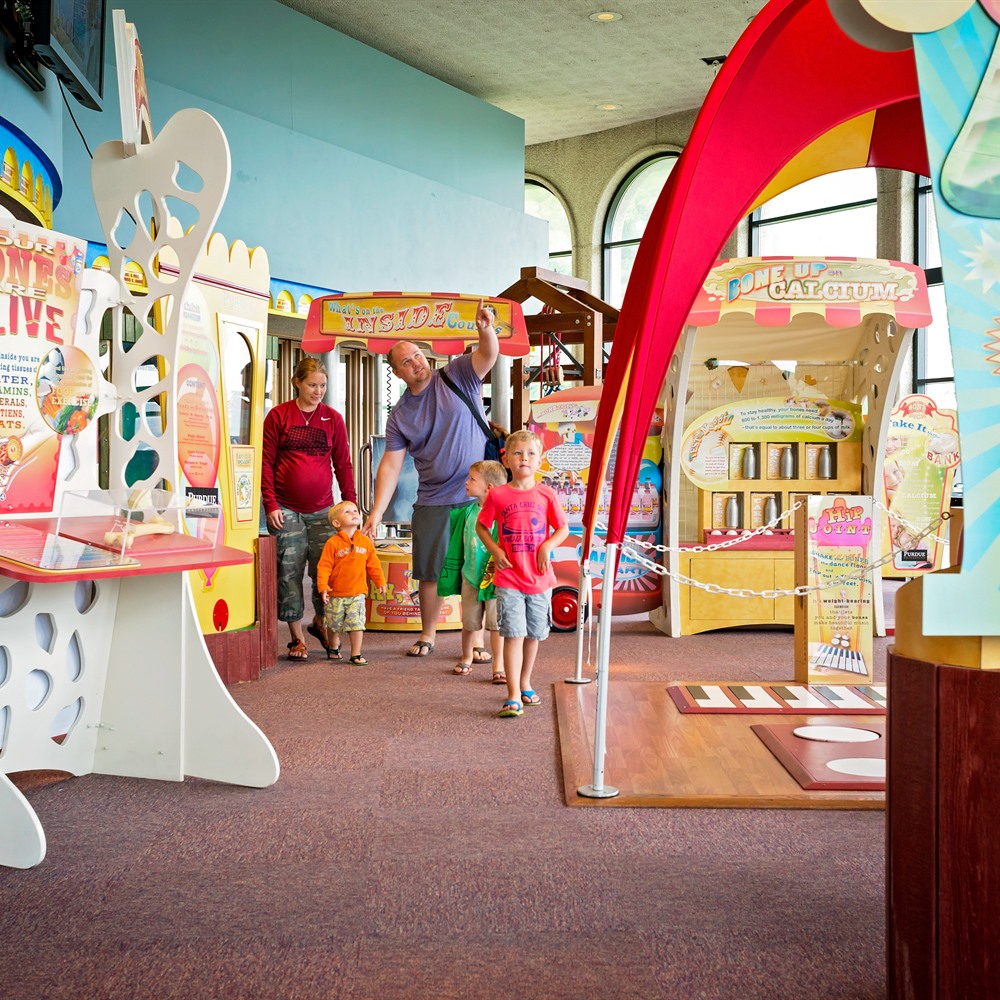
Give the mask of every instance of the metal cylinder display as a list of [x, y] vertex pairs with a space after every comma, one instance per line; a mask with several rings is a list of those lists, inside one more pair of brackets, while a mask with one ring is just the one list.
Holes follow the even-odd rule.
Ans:
[[777, 518], [779, 512], [777, 502], [773, 496], [769, 496], [765, 501], [764, 510], [764, 519], [765, 523], [769, 523], [773, 521]]
[[819, 451], [817, 459], [817, 474], [820, 479], [833, 479], [832, 458], [831, 449], [829, 445], [825, 445]]
[[781, 451], [779, 462], [779, 474], [781, 478], [790, 479], [794, 478], [794, 457], [791, 445], [785, 445]]
[[749, 445], [744, 448], [742, 456], [742, 477], [745, 479], [753, 479], [757, 478], [757, 459], [756, 450], [753, 445]]
[[725, 526], [728, 528], [738, 528], [740, 524], [738, 503], [735, 497], [729, 497], [725, 506]]

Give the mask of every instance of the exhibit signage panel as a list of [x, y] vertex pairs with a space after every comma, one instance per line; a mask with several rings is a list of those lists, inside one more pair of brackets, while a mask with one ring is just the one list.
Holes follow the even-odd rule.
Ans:
[[45, 513], [53, 510], [61, 440], [86, 429], [97, 410], [99, 377], [87, 355], [72, 347], [80, 303], [81, 282], [87, 248], [86, 241], [9, 219], [0, 224], [0, 511], [4, 514]]
[[873, 575], [870, 565], [874, 551], [872, 543], [873, 505], [871, 497], [856, 495], [809, 496], [807, 508], [800, 511], [797, 524], [799, 569], [796, 574], [796, 583], [805, 583], [811, 590], [796, 600], [796, 680], [805, 683], [861, 683], [873, 681]]

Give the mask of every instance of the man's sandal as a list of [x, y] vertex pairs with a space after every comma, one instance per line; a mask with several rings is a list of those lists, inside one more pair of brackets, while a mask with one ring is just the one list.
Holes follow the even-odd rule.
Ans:
[[501, 718], [518, 717], [523, 715], [523, 708], [520, 702], [509, 700], [503, 703], [503, 705], [497, 716]]
[[472, 668], [472, 664], [468, 663], [460, 662], [454, 666], [453, 673], [457, 675], [465, 676], [471, 673]]
[[331, 648], [327, 642], [324, 630], [320, 627], [314, 621], [306, 627], [306, 632], [311, 635], [319, 641], [325, 651], [329, 653]]
[[405, 654], [410, 657], [424, 657], [430, 655], [434, 650], [434, 644], [423, 640], [418, 640], [412, 644], [411, 649]]
[[534, 690], [529, 689], [521, 692], [522, 701], [525, 706], [537, 706], [541, 704], [541, 699]]
[[492, 663], [493, 657], [487, 648], [483, 647], [473, 647], [473, 663]]
[[350, 656], [349, 661], [352, 665], [360, 665], [358, 666], [368, 665], [368, 660], [363, 656], [359, 654], [354, 655]]
[[492, 683], [495, 685], [506, 684], [507, 680], [506, 676], [503, 670], [501, 669], [494, 672], [492, 676]]
[[287, 659], [294, 661], [303, 661], [308, 659], [308, 650], [304, 643], [298, 640], [293, 640], [287, 644], [288, 654]]

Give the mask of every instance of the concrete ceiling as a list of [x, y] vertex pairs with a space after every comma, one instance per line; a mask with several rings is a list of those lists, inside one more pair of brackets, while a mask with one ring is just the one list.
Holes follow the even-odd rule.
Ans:
[[[525, 120], [527, 145], [587, 134], [698, 107], [704, 99], [714, 72], [702, 59], [727, 54], [754, 15], [765, 5], [765, 0], [608, 0], [607, 6], [596, 0], [289, 0], [280, 0], [284, 5], [411, 66]], [[621, 20], [597, 24], [588, 17], [599, 10], [621, 13]], [[601, 110], [603, 104], [620, 104], [620, 110]]]

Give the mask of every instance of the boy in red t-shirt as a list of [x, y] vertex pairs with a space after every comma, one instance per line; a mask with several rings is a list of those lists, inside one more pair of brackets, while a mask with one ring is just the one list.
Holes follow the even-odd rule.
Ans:
[[[500, 634], [504, 639], [504, 660], [508, 689], [508, 699], [499, 712], [500, 717], [517, 717], [523, 715], [523, 705], [539, 705], [541, 700], [531, 687], [531, 676], [540, 642], [547, 637], [550, 625], [551, 590], [555, 582], [550, 553], [569, 535], [566, 516], [553, 489], [535, 480], [542, 458], [541, 438], [529, 431], [520, 430], [509, 435], [506, 442], [505, 463], [512, 473], [512, 482], [492, 488], [487, 495], [478, 518], [477, 534], [494, 559], [498, 622]], [[498, 526], [498, 541], [494, 541], [490, 530], [495, 522]]]
[[349, 634], [351, 653], [349, 662], [355, 665], [367, 665], [368, 661], [361, 653], [366, 619], [365, 599], [370, 579], [378, 592], [384, 591], [386, 583], [372, 540], [358, 530], [361, 520], [358, 508], [353, 502], [343, 501], [330, 508], [328, 519], [336, 533], [326, 542], [317, 567], [317, 586], [325, 606], [324, 623], [326, 631], [327, 655], [329, 659], [340, 660], [341, 633]]

